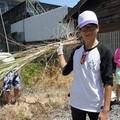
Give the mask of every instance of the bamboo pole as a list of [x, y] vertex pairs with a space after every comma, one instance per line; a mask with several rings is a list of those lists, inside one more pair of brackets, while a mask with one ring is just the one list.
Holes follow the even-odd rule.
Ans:
[[4, 24], [3, 17], [2, 18], [1, 7], [0, 9], [0, 14], [2, 23], [5, 36], [7, 48], [8, 53], [9, 51], [9, 47], [8, 43], [7, 36]]

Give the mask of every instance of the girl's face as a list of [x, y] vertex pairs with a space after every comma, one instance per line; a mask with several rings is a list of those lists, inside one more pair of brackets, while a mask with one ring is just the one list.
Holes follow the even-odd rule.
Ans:
[[99, 30], [99, 26], [98, 26], [95, 24], [88, 24], [84, 26], [85, 27], [80, 28], [80, 33], [85, 42], [92, 41], [94, 41], [96, 39], [97, 33]]

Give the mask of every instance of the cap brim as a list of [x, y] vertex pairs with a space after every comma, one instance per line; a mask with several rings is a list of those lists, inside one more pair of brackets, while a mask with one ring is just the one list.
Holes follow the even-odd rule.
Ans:
[[92, 25], [92, 23], [98, 25], [98, 21], [90, 20], [86, 20], [88, 21], [85, 21], [78, 26], [81, 28], [86, 25], [91, 23]]

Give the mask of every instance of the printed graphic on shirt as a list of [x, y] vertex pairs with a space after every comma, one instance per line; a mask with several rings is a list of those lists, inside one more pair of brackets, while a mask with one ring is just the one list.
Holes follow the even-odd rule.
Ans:
[[92, 69], [90, 70], [95, 70], [95, 67], [96, 65], [93, 60], [89, 62], [87, 62], [87, 68]]

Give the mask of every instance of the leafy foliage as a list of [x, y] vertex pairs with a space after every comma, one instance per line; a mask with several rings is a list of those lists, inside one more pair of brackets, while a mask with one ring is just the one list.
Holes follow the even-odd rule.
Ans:
[[30, 85], [35, 78], [36, 80], [38, 75], [39, 77], [41, 74], [40, 70], [41, 70], [39, 63], [30, 63], [25, 66], [24, 67], [21, 71], [20, 74], [22, 80], [25, 84]]

